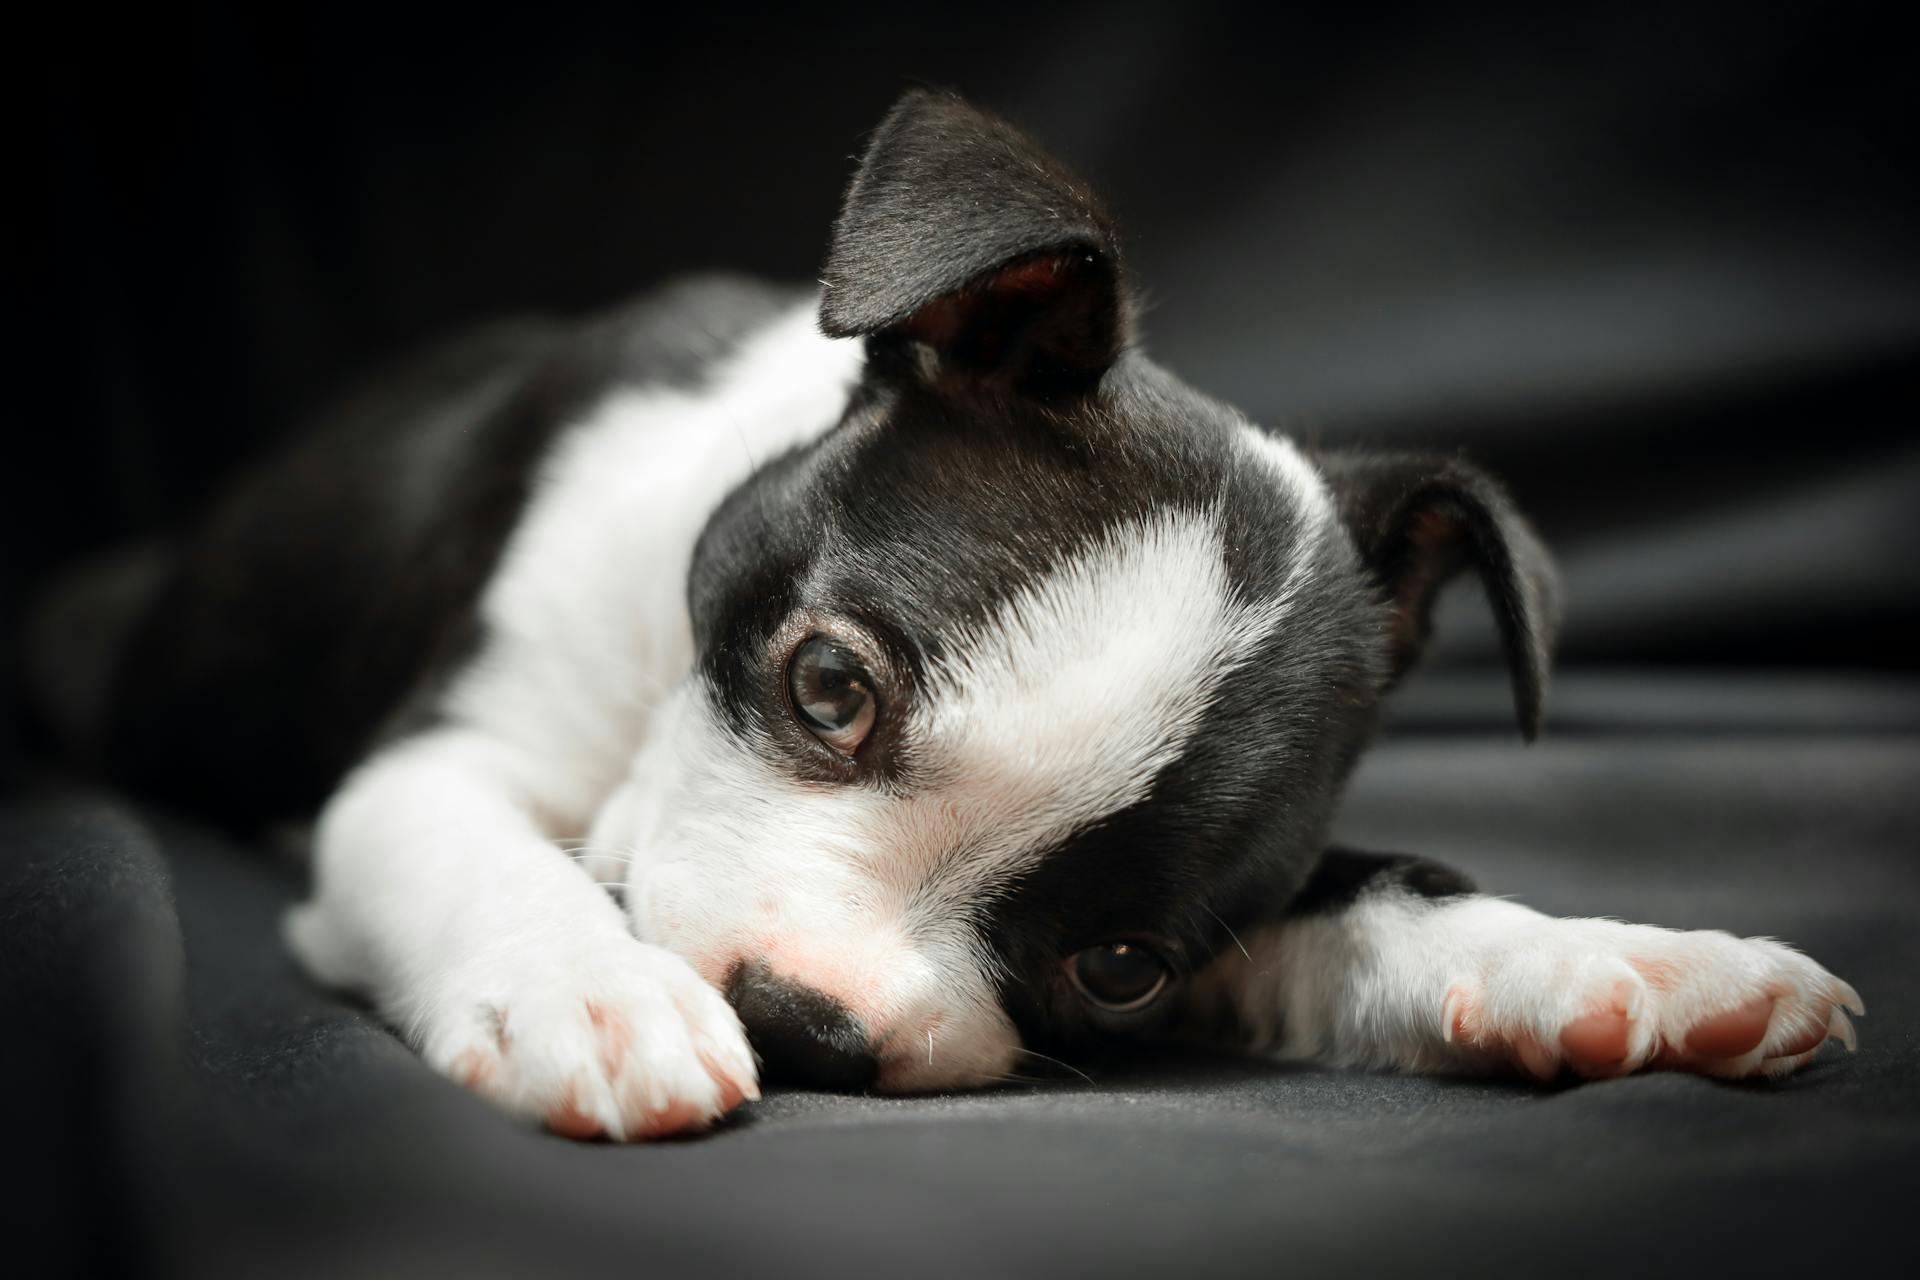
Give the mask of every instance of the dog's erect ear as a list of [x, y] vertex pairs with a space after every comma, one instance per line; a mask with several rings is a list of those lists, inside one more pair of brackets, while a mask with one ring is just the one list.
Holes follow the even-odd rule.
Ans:
[[1429, 633], [1431, 609], [1440, 585], [1468, 566], [1477, 571], [1497, 621], [1509, 668], [1521, 732], [1531, 741], [1540, 729], [1557, 615], [1557, 590], [1551, 559], [1531, 528], [1492, 476], [1458, 459], [1417, 455], [1332, 452], [1316, 456], [1361, 555], [1380, 582], [1394, 611], [1393, 651], [1396, 678], [1416, 659]]
[[991, 380], [1033, 394], [1074, 393], [1093, 385], [1127, 342], [1127, 306], [1111, 223], [1087, 187], [1012, 126], [950, 94], [915, 89], [897, 103], [876, 131], [845, 197], [822, 280], [821, 328], [832, 337], [868, 336], [875, 354], [903, 351], [935, 379]]

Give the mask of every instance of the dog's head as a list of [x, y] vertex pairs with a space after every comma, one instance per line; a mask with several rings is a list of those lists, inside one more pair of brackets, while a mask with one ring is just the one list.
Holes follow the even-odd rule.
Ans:
[[1380, 696], [1418, 652], [1436, 587], [1458, 568], [1478, 570], [1502, 626], [1523, 730], [1538, 725], [1551, 623], [1548, 563], [1494, 482], [1461, 462], [1400, 456], [1311, 458], [1157, 367], [1135, 348], [1130, 293], [1112, 223], [1087, 188], [1007, 124], [948, 96], [917, 91], [898, 104], [873, 137], [835, 229], [819, 316], [828, 335], [865, 340], [866, 369], [840, 425], [818, 442], [762, 467], [711, 519], [690, 581], [697, 669], [664, 708], [606, 833], [639, 852], [627, 890], [637, 931], [683, 954], [731, 995], [770, 1066], [819, 1083], [910, 1089], [979, 1084], [1015, 1070], [1020, 1047], [1152, 1027], [1241, 922], [1293, 895], [1317, 857], [1338, 790], [1370, 732]]

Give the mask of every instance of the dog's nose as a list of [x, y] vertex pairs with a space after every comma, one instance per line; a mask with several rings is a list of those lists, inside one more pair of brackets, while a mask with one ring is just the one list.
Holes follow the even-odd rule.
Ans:
[[774, 976], [762, 962], [736, 964], [729, 977], [725, 990], [770, 1078], [817, 1088], [853, 1092], [870, 1086], [879, 1066], [870, 1046], [867, 1030], [842, 1004], [823, 993]]

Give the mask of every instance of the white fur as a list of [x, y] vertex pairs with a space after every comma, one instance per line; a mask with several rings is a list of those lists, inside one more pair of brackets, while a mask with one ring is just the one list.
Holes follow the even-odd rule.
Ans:
[[[1684, 932], [1601, 919], [1554, 919], [1505, 900], [1475, 896], [1427, 900], [1397, 890], [1368, 894], [1338, 914], [1302, 916], [1252, 933], [1200, 978], [1196, 1000], [1230, 1005], [1255, 1046], [1285, 1057], [1339, 1066], [1425, 1070], [1480, 1070], [1504, 1060], [1546, 1077], [1566, 1061], [1577, 1070], [1590, 1068], [1563, 1050], [1561, 1034], [1576, 1018], [1612, 1011], [1628, 1018], [1627, 1055], [1603, 1073], [1636, 1070], [1663, 1052], [1693, 1070], [1728, 1076], [1784, 1073], [1812, 1055], [1778, 1059], [1780, 1047], [1825, 1029], [1851, 1043], [1852, 1031], [1840, 1006], [1860, 1011], [1858, 995], [1812, 960], [1776, 942], [1707, 931]], [[1687, 1048], [1687, 1033], [1701, 1022], [1763, 997], [1775, 998], [1766, 1036], [1753, 1050], [1733, 1059], [1701, 1059]]]
[[432, 1064], [529, 1119], [579, 1115], [616, 1138], [705, 1123], [754, 1090], [754, 1062], [734, 1013], [678, 956], [634, 940], [608, 894], [557, 854], [529, 812], [546, 763], [482, 733], [454, 728], [417, 738], [379, 757], [356, 773], [328, 805], [316, 834], [317, 898], [288, 917], [288, 940], [320, 981], [365, 990]]

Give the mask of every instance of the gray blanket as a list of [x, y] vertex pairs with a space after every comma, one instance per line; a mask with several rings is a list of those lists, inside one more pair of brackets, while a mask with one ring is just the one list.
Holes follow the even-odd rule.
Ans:
[[1535, 749], [1457, 724], [1472, 691], [1448, 680], [1409, 691], [1397, 733], [1364, 764], [1340, 827], [1349, 842], [1433, 854], [1542, 909], [1783, 936], [1858, 985], [1870, 1007], [1853, 1057], [1833, 1045], [1814, 1067], [1784, 1084], [1730, 1085], [1668, 1073], [1564, 1087], [1337, 1072], [1175, 1052], [1075, 1064], [1088, 1078], [952, 1097], [886, 1098], [776, 1092], [710, 1136], [649, 1146], [581, 1145], [515, 1126], [429, 1070], [368, 1012], [308, 986], [277, 944], [277, 914], [300, 891], [299, 867], [194, 824], [83, 791], [10, 805], [0, 826], [0, 990], [5, 990], [12, 1167], [27, 1170], [24, 1239], [71, 1268], [153, 1269], [176, 1274], [614, 1274], [1201, 1275], [1693, 1272], [1790, 1275], [1897, 1258], [1920, 1154], [1920, 788], [1920, 689], [1908, 682], [1572, 678], [1561, 689], [1561, 728]]

